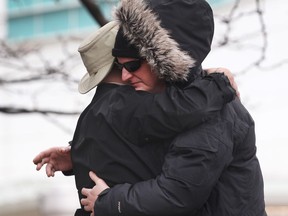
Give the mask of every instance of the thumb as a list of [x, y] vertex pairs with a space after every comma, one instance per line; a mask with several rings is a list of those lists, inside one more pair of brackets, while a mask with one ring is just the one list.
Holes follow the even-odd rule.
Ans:
[[65, 147], [61, 147], [58, 149], [60, 153], [70, 153], [71, 149], [71, 146], [67, 146]]

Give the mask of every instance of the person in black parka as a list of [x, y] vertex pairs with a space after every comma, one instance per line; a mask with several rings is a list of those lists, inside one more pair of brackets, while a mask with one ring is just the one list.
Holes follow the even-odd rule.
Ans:
[[[266, 216], [263, 186], [263, 179], [259, 162], [256, 155], [255, 134], [255, 127], [253, 119], [240, 101], [236, 99], [224, 107], [216, 117], [198, 126], [180, 134], [171, 142], [169, 150], [165, 158], [161, 173], [155, 178], [133, 184], [127, 183], [117, 185], [100, 193], [94, 207], [94, 216], [124, 215], [122, 216], [155, 215], [226, 216], [242, 216], [246, 215], [261, 216]], [[161, 78], [173, 78], [174, 74], [169, 74], [162, 66], [170, 55], [173, 50], [167, 50], [166, 38], [161, 37], [169, 31], [180, 47], [192, 56], [197, 56], [196, 68], [192, 70], [189, 79], [194, 79], [202, 75], [201, 64], [206, 55], [201, 52], [193, 52], [193, 45], [192, 35], [197, 34], [190, 24], [189, 16], [206, 17], [211, 21], [211, 10], [207, 2], [203, 0], [183, 0], [135, 1], [123, 0], [115, 13], [125, 37], [130, 44], [138, 49], [140, 57], [145, 59]], [[210, 44], [211, 40], [198, 38], [201, 47]], [[119, 51], [115, 56], [119, 59], [128, 56], [121, 56]], [[99, 183], [93, 189], [104, 185]], [[199, 26], [199, 31], [207, 32]], [[90, 195], [86, 190], [87, 201]], [[206, 13], [202, 13], [205, 8]]]

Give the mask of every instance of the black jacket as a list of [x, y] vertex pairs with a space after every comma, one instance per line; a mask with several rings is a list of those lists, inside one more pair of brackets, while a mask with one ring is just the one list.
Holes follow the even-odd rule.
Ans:
[[[121, 215], [125, 216], [150, 215], [183, 215], [198, 216], [262, 216], [266, 215], [264, 206], [263, 183], [261, 171], [256, 155], [254, 121], [239, 101], [233, 101], [224, 108], [218, 116], [194, 128], [182, 133], [174, 139], [165, 158], [162, 173], [154, 179], [134, 184], [117, 185], [103, 193], [95, 204], [95, 216]], [[140, 56], [146, 59], [159, 76], [164, 78], [168, 81], [174, 82], [187, 77], [187, 71], [179, 69], [178, 65], [179, 59], [187, 59], [186, 53], [195, 60], [194, 65], [200, 67], [203, 60], [209, 52], [214, 30], [213, 13], [208, 3], [204, 0], [122, 0], [116, 11], [116, 18], [129, 42], [139, 48]], [[137, 136], [134, 132], [138, 125], [130, 123], [133, 127], [130, 134]], [[169, 119], [164, 108], [165, 117], [163, 125], [167, 125]], [[139, 125], [143, 124], [142, 129], [149, 129], [149, 124], [144, 124], [141, 119]], [[175, 100], [175, 105], [181, 107], [183, 100]], [[197, 77], [196, 73], [190, 73], [188, 78], [192, 78]], [[117, 129], [126, 128], [127, 120]], [[182, 127], [169, 127], [172, 132]], [[161, 112], [155, 111], [155, 116], [162, 116]], [[186, 119], [181, 118], [180, 126]], [[156, 141], [155, 133], [151, 135]], [[188, 67], [181, 62], [180, 66]], [[114, 125], [118, 124], [115, 118]], [[145, 141], [146, 135], [141, 138]], [[141, 136], [132, 138], [136, 140]], [[170, 103], [169, 108], [174, 107]]]
[[226, 105], [216, 118], [206, 122], [201, 125], [181, 134], [174, 139], [166, 156], [161, 174], [155, 178], [134, 184], [127, 184], [118, 185], [103, 192], [95, 204], [95, 216], [104, 216], [121, 215], [125, 216], [152, 215], [179, 215], [202, 216], [266, 216], [265, 209], [263, 189], [263, 180], [259, 163], [256, 154], [254, 121], [238, 99]]
[[[113, 84], [100, 84], [92, 101], [81, 115], [78, 121], [71, 145], [71, 154], [73, 166], [73, 173], [75, 176], [76, 184], [80, 200], [82, 197], [81, 190], [83, 187], [90, 188], [94, 186], [93, 182], [89, 177], [88, 173], [92, 170], [107, 182], [110, 187], [120, 183], [134, 183], [152, 178], [160, 173], [167, 147], [163, 140], [173, 137], [181, 131], [201, 123], [215, 116], [215, 113], [221, 109], [224, 103], [233, 99], [234, 93], [224, 80], [218, 78], [217, 85], [214, 81], [215, 77], [223, 77], [219, 74], [214, 77], [210, 76], [195, 82], [183, 90], [174, 87], [170, 87], [164, 92], [156, 95], [145, 92], [136, 92], [131, 86], [120, 86]], [[155, 141], [161, 139], [162, 142]], [[228, 89], [227, 93], [224, 89]]]

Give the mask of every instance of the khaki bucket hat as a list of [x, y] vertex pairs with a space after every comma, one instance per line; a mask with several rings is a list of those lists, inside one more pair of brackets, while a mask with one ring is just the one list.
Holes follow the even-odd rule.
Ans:
[[112, 55], [112, 50], [114, 46], [115, 40], [118, 30], [118, 25], [116, 21], [111, 21], [83, 40], [78, 49], [81, 56], [83, 62], [86, 68], [88, 73], [84, 75], [79, 84], [78, 89], [80, 93], [84, 94], [88, 92], [99, 84], [103, 80], [113, 67], [114, 59]]

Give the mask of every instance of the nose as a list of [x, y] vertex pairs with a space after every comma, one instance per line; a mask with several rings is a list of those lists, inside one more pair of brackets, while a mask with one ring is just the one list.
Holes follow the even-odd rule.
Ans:
[[124, 68], [122, 70], [122, 81], [128, 81], [132, 76], [133, 75]]

